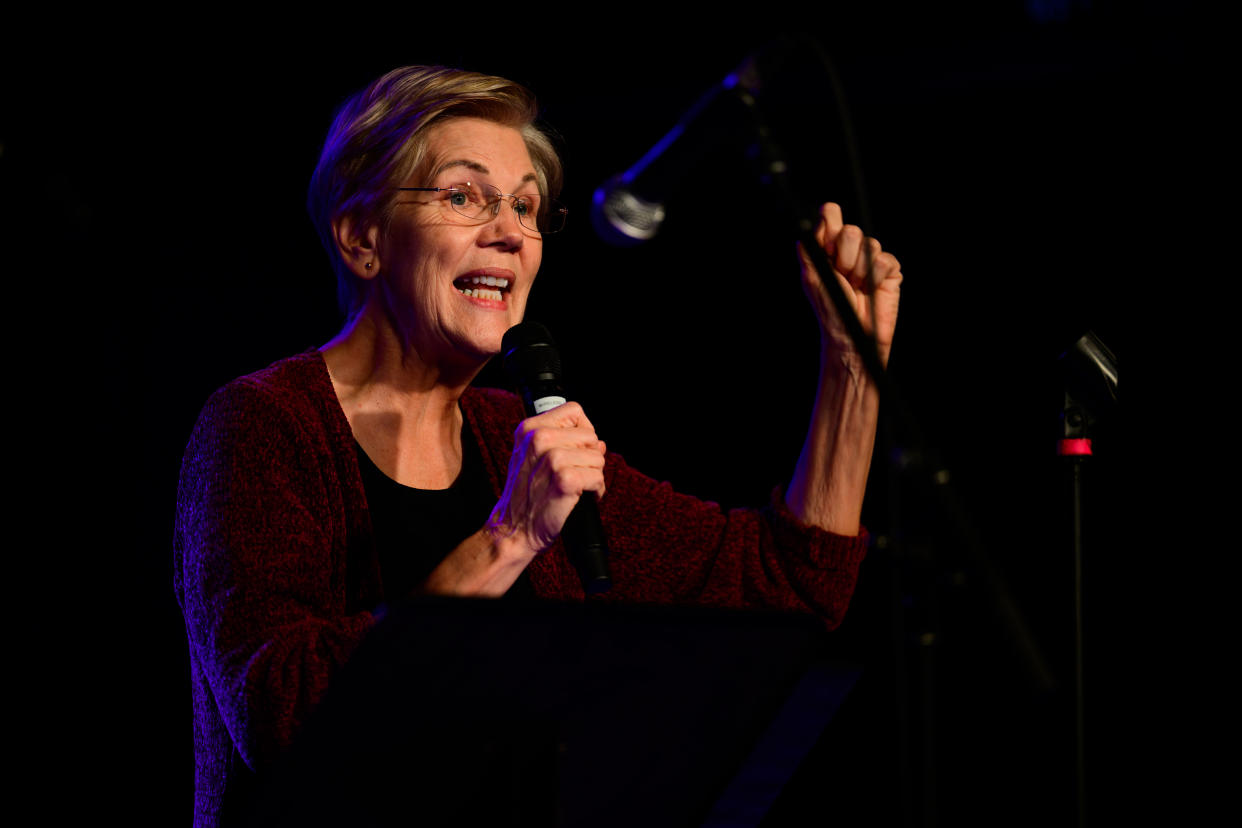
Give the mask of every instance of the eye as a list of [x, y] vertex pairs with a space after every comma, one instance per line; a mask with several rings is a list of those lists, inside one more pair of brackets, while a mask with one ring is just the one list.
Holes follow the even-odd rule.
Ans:
[[469, 194], [464, 191], [456, 189], [450, 192], [448, 199], [451, 205], [457, 207], [461, 207], [467, 205], [470, 200]]
[[520, 216], [527, 216], [534, 215], [538, 212], [537, 201], [533, 196], [519, 196], [514, 199], [513, 207], [514, 211]]

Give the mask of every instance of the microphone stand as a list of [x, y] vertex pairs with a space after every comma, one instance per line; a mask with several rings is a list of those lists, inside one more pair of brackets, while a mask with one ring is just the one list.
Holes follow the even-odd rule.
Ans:
[[[979, 571], [994, 611], [1013, 640], [1032, 681], [1043, 692], [1050, 692], [1057, 682], [999, 572], [995, 569], [974, 526], [949, 484], [949, 472], [929, 453], [916, 421], [879, 359], [874, 340], [863, 328], [835, 277], [833, 263], [813, 235], [818, 221], [818, 211], [799, 211], [790, 180], [789, 168], [757, 103], [760, 82], [758, 60], [752, 57], [741, 63], [731, 89], [752, 119], [762, 180], [775, 190], [778, 202], [786, 206], [794, 233], [816, 269], [840, 319], [879, 394], [883, 439], [890, 444], [888, 455], [901, 472], [918, 477], [939, 497], [941, 508], [958, 531], [971, 563]], [[921, 646], [923, 728], [922, 732], [921, 805], [923, 825], [935, 825], [935, 766], [932, 686], [926, 678], [931, 674], [937, 637], [935, 630], [920, 630], [912, 637]], [[900, 782], [902, 790], [912, 794], [911, 765], [910, 700], [907, 696], [908, 670], [902, 644], [907, 639], [900, 601], [894, 601], [893, 614], [900, 751]], [[900, 576], [907, 563], [900, 544], [901, 532], [893, 531], [887, 539], [887, 549], [895, 560], [894, 587], [900, 597]], [[820, 55], [836, 90], [840, 107], [844, 114], [843, 97], [830, 63], [821, 50]], [[889, 507], [897, 515], [897, 475], [890, 475]], [[913, 824], [911, 796], [904, 795], [906, 824]], [[899, 447], [894, 436], [899, 432], [905, 435], [906, 447]], [[856, 182], [861, 195], [861, 178], [855, 162]]]
[[1060, 357], [1065, 387], [1061, 419], [1061, 436], [1057, 445], [1057, 453], [1068, 466], [1070, 481], [1071, 540], [1074, 575], [1075, 763], [1077, 825], [1086, 826], [1086, 778], [1084, 656], [1084, 584], [1083, 491], [1087, 460], [1092, 456], [1091, 431], [1098, 419], [1116, 404], [1118, 374], [1115, 356], [1093, 332], [1089, 332], [1076, 341], [1073, 347]]
[[[897, 473], [890, 475], [889, 508], [893, 526], [889, 536], [875, 539], [891, 555], [894, 598], [892, 602], [900, 780], [905, 824], [913, 824], [910, 700], [906, 693], [911, 683], [906, 661], [902, 579], [912, 567], [901, 546], [898, 516], [898, 485], [901, 479], [915, 479], [936, 494], [940, 511], [950, 522], [968, 562], [981, 581], [992, 610], [1011, 639], [1029, 680], [1042, 693], [1049, 693], [1056, 685], [1053, 674], [970, 519], [949, 483], [949, 472], [926, 446], [916, 422], [881, 363], [871, 337], [862, 328], [834, 275], [833, 263], [813, 235], [819, 217], [815, 210], [798, 211], [788, 166], [757, 103], [763, 73], [782, 62], [797, 45], [810, 45], [816, 52], [833, 87], [848, 155], [852, 163], [862, 225], [871, 226], [857, 155], [840, 84], [830, 61], [811, 37], [785, 39], [747, 57], [733, 74], [706, 94], [683, 121], [631, 171], [630, 179], [658, 160], [669, 163], [666, 150], [710, 103], [734, 97], [749, 115], [763, 181], [773, 189], [777, 202], [789, 209], [789, 223], [816, 270], [866, 370], [875, 383], [880, 401], [880, 436], [892, 450], [886, 452]], [[609, 224], [621, 223], [621, 229], [599, 233], [608, 242], [630, 244], [652, 237], [663, 218], [662, 204], [650, 203], [621, 186], [633, 183], [624, 175], [606, 183], [594, 196], [601, 215]], [[923, 824], [935, 824], [933, 729], [931, 681], [937, 635], [930, 622], [910, 638], [921, 646], [923, 731], [921, 803]], [[904, 436], [904, 444], [898, 447], [897, 434]]]

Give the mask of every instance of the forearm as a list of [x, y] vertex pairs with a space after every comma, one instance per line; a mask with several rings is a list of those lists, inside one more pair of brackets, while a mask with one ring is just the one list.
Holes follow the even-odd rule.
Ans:
[[515, 537], [507, 537], [492, 527], [486, 526], [465, 539], [437, 566], [423, 583], [420, 592], [427, 594], [485, 597], [499, 597], [508, 590], [534, 558], [535, 554], [522, 546]]
[[820, 379], [808, 432], [790, 485], [785, 496], [786, 504], [801, 521], [840, 535], [853, 536], [859, 532], [862, 506], [875, 439], [878, 416], [878, 392], [858, 358], [851, 354], [846, 355], [826, 344], [821, 350]]

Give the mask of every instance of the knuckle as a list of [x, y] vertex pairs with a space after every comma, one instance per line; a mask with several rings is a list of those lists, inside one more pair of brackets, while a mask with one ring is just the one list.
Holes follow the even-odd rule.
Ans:
[[559, 475], [563, 474], [569, 465], [566, 459], [564, 450], [559, 448], [554, 448], [547, 451], [544, 457], [547, 468], [553, 473]]
[[553, 486], [556, 492], [562, 495], [573, 495], [581, 492], [582, 488], [578, 479], [578, 475], [574, 469], [570, 468], [552, 472], [552, 476]]
[[548, 453], [553, 444], [553, 438], [549, 429], [536, 429], [529, 434], [528, 438], [528, 442], [531, 448], [538, 454], [542, 455]]

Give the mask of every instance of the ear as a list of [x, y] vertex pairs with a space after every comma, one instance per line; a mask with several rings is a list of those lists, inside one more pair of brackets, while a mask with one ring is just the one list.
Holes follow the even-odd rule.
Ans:
[[338, 251], [349, 270], [359, 278], [369, 279], [379, 274], [381, 265], [378, 244], [379, 231], [377, 224], [360, 222], [354, 216], [342, 216], [332, 221], [333, 238]]

